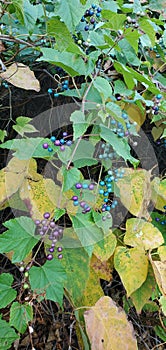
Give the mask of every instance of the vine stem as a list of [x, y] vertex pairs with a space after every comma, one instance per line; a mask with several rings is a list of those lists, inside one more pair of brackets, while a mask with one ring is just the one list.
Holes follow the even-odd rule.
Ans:
[[[94, 77], [94, 79], [92, 79], [83, 97], [82, 102], [81, 110], [84, 114], [85, 110], [85, 104], [86, 98], [91, 87], [95, 78], [97, 77], [98, 73], [96, 73]], [[80, 136], [75, 147], [71, 156], [71, 158], [68, 163], [66, 168], [67, 168], [68, 171], [69, 169], [71, 164], [77, 149], [82, 139], [83, 135], [81, 136]]]

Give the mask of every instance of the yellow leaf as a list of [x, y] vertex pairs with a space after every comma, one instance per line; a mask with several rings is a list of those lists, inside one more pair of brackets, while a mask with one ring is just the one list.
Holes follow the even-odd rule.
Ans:
[[96, 304], [87, 311], [84, 314], [86, 329], [90, 342], [92, 350], [136, 350], [138, 349], [136, 340], [134, 336], [134, 331], [131, 323], [127, 319], [126, 315], [122, 308], [116, 306], [115, 302], [109, 297], [105, 296], [99, 299]]
[[166, 262], [166, 245], [164, 245], [158, 248], [158, 252], [160, 259], [162, 262]]
[[132, 293], [130, 297], [131, 297], [133, 303], [138, 313], [140, 313], [143, 307], [148, 301], [151, 296], [156, 284], [152, 267], [149, 264], [149, 269], [147, 277], [145, 281], [141, 286], [141, 287], [137, 289], [134, 293]]
[[103, 261], [107, 261], [113, 254], [115, 250], [117, 242], [117, 240], [115, 236], [110, 229], [110, 233], [106, 236], [105, 236], [103, 240], [95, 244], [93, 252], [98, 259], [103, 262]]
[[117, 271], [127, 292], [128, 297], [144, 283], [147, 277], [148, 269], [148, 260], [144, 250], [140, 247], [137, 247], [129, 249], [124, 247], [117, 247], [115, 251], [114, 260], [114, 264], [115, 268]]
[[150, 176], [150, 172], [147, 171], [143, 169], [138, 170], [140, 169], [135, 170], [126, 168], [125, 171], [124, 177], [118, 181], [116, 185], [120, 191], [120, 197], [121, 201], [126, 208], [130, 211], [130, 213], [138, 217], [143, 217], [147, 219], [149, 219], [150, 216], [147, 209], [151, 198]]
[[151, 257], [150, 258], [150, 259], [153, 269], [156, 280], [159, 288], [161, 292], [165, 297], [166, 295], [166, 266], [165, 262], [157, 261], [153, 261]]
[[126, 225], [126, 233], [124, 239], [124, 243], [127, 245], [134, 247], [139, 246], [143, 246], [145, 250], [150, 250], [156, 248], [157, 248], [164, 243], [164, 239], [160, 231], [151, 223], [147, 222], [142, 219], [132, 218], [127, 220]]
[[164, 208], [163, 208], [166, 202], [166, 179], [160, 181], [160, 179], [156, 177], [152, 182], [151, 184], [152, 192], [152, 200], [154, 204], [156, 209], [163, 211], [165, 211]]
[[77, 302], [77, 306], [86, 305], [86, 306], [90, 306], [94, 305], [99, 298], [104, 295], [104, 293], [100, 285], [100, 281], [98, 276], [96, 272], [91, 268], [90, 267], [90, 272], [86, 285], [85, 289]]
[[34, 90], [38, 92], [40, 91], [40, 85], [38, 80], [36, 79], [33, 71], [31, 71], [29, 67], [21, 63], [13, 63], [12, 65], [8, 67], [6, 71], [0, 74], [1, 78], [5, 79], [7, 81], [13, 85], [20, 88], [27, 90]]

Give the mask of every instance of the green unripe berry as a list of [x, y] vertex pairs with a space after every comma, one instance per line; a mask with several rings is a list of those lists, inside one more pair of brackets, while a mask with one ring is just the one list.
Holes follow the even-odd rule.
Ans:
[[24, 289], [28, 289], [29, 287], [30, 286], [26, 283], [24, 283], [23, 287]]
[[25, 272], [24, 276], [27, 278], [29, 275], [29, 273], [27, 272]]
[[82, 44], [82, 40], [78, 40], [78, 44], [81, 45]]
[[100, 104], [96, 104], [96, 108], [100, 108], [101, 105]]

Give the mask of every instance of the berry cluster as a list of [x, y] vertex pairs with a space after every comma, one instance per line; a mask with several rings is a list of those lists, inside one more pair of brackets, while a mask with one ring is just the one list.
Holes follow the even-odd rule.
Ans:
[[[104, 197], [103, 199], [102, 212], [108, 211], [109, 212], [112, 210], [110, 209], [115, 209], [115, 208], [118, 204], [117, 200], [111, 200], [108, 196], [114, 192], [113, 185], [114, 187], [114, 182], [116, 182], [121, 178], [123, 178], [124, 174], [124, 169], [117, 169], [111, 170], [112, 169], [108, 170], [107, 174], [104, 179], [99, 182], [100, 187], [98, 193]], [[103, 217], [103, 220], [106, 220], [106, 218], [111, 218], [110, 212], [108, 215]]]
[[64, 90], [69, 90], [69, 84], [68, 80], [64, 80], [63, 82], [58, 84], [58, 89], [54, 90], [55, 89], [49, 88], [47, 91], [49, 95], [53, 95], [53, 97], [58, 97], [59, 95], [58, 90], [61, 92], [66, 91]]
[[[84, 214], [85, 214], [91, 211], [91, 207], [84, 201], [79, 201], [79, 197], [75, 195], [72, 198], [73, 201], [73, 205], [76, 206], [81, 205], [79, 206], [83, 209], [82, 212]], [[75, 186], [76, 189], [79, 190], [87, 190], [85, 189], [92, 191], [94, 190], [96, 184], [94, 183], [86, 184], [88, 183], [76, 183]]]
[[7, 87], [9, 87], [7, 82], [2, 82], [2, 86], [7, 89], [9, 88]]
[[99, 154], [99, 159], [106, 159], [104, 160], [111, 159], [116, 159], [118, 158], [118, 154], [114, 151], [113, 150], [112, 146], [108, 143], [102, 143], [101, 146], [101, 151], [99, 152], [103, 152]]
[[[42, 239], [46, 237], [47, 234], [49, 240], [51, 241], [51, 245], [49, 249], [48, 248], [49, 252], [46, 258], [48, 259], [46, 260], [52, 260], [53, 258], [53, 254], [55, 250], [55, 247], [57, 243], [63, 236], [63, 228], [55, 224], [54, 220], [52, 219], [50, 219], [50, 214], [49, 212], [45, 212], [43, 216], [44, 219], [40, 221], [41, 220], [35, 220], [35, 224], [37, 228], [37, 230], [36, 234], [39, 234], [42, 238]], [[62, 251], [63, 250], [61, 246], [60, 245], [57, 249], [58, 255], [58, 259], [62, 259], [63, 258]]]
[[50, 140], [52, 143], [51, 147], [48, 143], [43, 143], [42, 148], [43, 146], [43, 148], [48, 150], [48, 152], [53, 152], [53, 148], [54, 146], [59, 147], [60, 147], [60, 150], [63, 151], [65, 150], [65, 145], [67, 146], [71, 146], [72, 142], [71, 140], [67, 140], [65, 139], [68, 135], [68, 133], [67, 132], [63, 132], [63, 137], [60, 139], [56, 139], [56, 137], [55, 136], [51, 136]]
[[162, 225], [166, 225], [166, 218], [165, 220], [166, 212], [166, 205], [164, 205], [163, 208], [165, 210], [164, 214], [162, 218], [157, 217], [156, 216], [155, 221]]
[[129, 17], [131, 16], [127, 16], [126, 21], [127, 19], [126, 26], [124, 27], [128, 28], [131, 27], [136, 29], [140, 26], [139, 25], [136, 19], [134, 18]]
[[98, 20], [101, 16], [101, 11], [102, 11], [101, 7], [98, 6], [94, 4], [92, 4], [90, 8], [85, 11], [84, 15], [81, 19], [81, 22], [86, 22], [86, 24], [84, 28], [85, 31], [89, 31], [90, 29], [94, 29], [96, 26], [96, 22], [97, 24]]
[[154, 104], [152, 108], [152, 114], [157, 115], [159, 112], [160, 102], [163, 96], [161, 94], [157, 94], [159, 95], [156, 95], [154, 100]]
[[165, 149], [166, 147], [166, 139], [160, 139], [162, 140], [157, 140], [156, 143], [158, 145], [164, 146]]
[[124, 112], [122, 112], [122, 117], [125, 123], [125, 127], [121, 122], [119, 122], [112, 117], [111, 116], [110, 124], [111, 130], [115, 133], [120, 137], [130, 136], [129, 135], [131, 134], [130, 129], [132, 125], [136, 126], [138, 124], [135, 122], [132, 124], [130, 123], [128, 115]]

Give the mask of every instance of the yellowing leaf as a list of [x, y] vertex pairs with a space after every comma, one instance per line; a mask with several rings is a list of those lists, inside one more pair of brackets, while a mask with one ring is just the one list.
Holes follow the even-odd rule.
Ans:
[[166, 179], [160, 181], [160, 179], [156, 177], [152, 182], [151, 184], [152, 192], [152, 199], [156, 209], [163, 211], [164, 211], [164, 208], [163, 208], [166, 202]]
[[27, 207], [30, 212], [31, 217], [34, 219], [42, 219], [44, 211], [45, 212], [50, 212], [53, 214], [54, 210], [58, 205], [58, 201], [60, 194], [60, 188], [50, 179], [44, 179], [41, 175], [37, 174], [41, 177], [36, 182], [32, 179], [26, 179], [23, 184], [23, 185], [20, 190], [20, 196], [22, 200], [23, 200]]
[[118, 308], [115, 303], [110, 297], [104, 296], [99, 299], [96, 304], [87, 311], [84, 314], [86, 329], [91, 345], [91, 349], [94, 350], [136, 350], [138, 349], [136, 340], [133, 334], [134, 334], [133, 328], [131, 323], [127, 319], [126, 315], [122, 308]]
[[138, 170], [128, 169], [126, 167], [124, 177], [118, 181], [117, 186], [120, 191], [120, 197], [121, 201], [126, 208], [130, 211], [130, 213], [138, 217], [143, 217], [147, 219], [149, 219], [149, 214], [147, 209], [150, 201], [151, 196], [150, 179], [150, 173], [147, 171], [143, 169]]
[[153, 269], [156, 280], [159, 288], [161, 292], [165, 297], [166, 295], [166, 266], [165, 262], [157, 261], [153, 261], [151, 257], [150, 258], [150, 259]]
[[143, 307], [148, 301], [151, 296], [156, 284], [152, 267], [149, 264], [149, 269], [147, 277], [145, 281], [141, 286], [141, 287], [137, 289], [134, 293], [132, 293], [130, 297], [131, 297], [133, 303], [138, 313], [140, 313]]
[[27, 90], [34, 90], [38, 92], [40, 91], [40, 85], [38, 80], [36, 79], [33, 71], [31, 71], [29, 67], [21, 63], [13, 63], [12, 65], [8, 67], [6, 71], [0, 74], [0, 77], [4, 79], [13, 85], [20, 88]]
[[[141, 126], [144, 122], [146, 118], [146, 111], [145, 109], [143, 113], [138, 106], [136, 104], [126, 103], [124, 109], [127, 113], [128, 114], [131, 121], [133, 121], [137, 122], [138, 126]], [[137, 130], [139, 129], [138, 127]]]
[[145, 250], [150, 250], [156, 248], [157, 248], [164, 243], [164, 239], [160, 231], [152, 224], [142, 219], [132, 218], [127, 220], [126, 225], [126, 233], [124, 238], [124, 242], [125, 244], [133, 247], [138, 246], [143, 246]]
[[164, 246], [160, 246], [158, 249], [158, 253], [161, 261], [166, 263], [166, 245], [162, 245]]
[[11, 201], [11, 198], [18, 190], [21, 186], [23, 182], [29, 171], [36, 166], [36, 161], [34, 160], [30, 160], [30, 162], [25, 161], [17, 159], [16, 157], [13, 157], [9, 162], [7, 166], [1, 170], [0, 171], [0, 189], [1, 187], [0, 194], [0, 204], [2, 208], [8, 200], [8, 206], [9, 204], [9, 198]]
[[107, 281], [110, 281], [112, 278], [112, 269], [111, 262], [109, 261], [105, 261], [101, 262], [93, 253], [91, 260], [91, 266], [96, 273], [98, 277], [98, 279], [103, 279]]
[[79, 306], [83, 305], [90, 306], [94, 305], [98, 299], [104, 295], [104, 293], [100, 285], [100, 281], [97, 273], [91, 268], [90, 269], [90, 274], [87, 280], [85, 289], [77, 302], [78, 307]]
[[115, 268], [117, 271], [127, 292], [128, 297], [144, 283], [147, 277], [148, 269], [148, 260], [144, 250], [140, 247], [137, 247], [129, 249], [124, 247], [117, 247], [115, 251], [114, 260], [114, 264]]
[[116, 237], [110, 230], [110, 233], [104, 237], [104, 239], [99, 242], [95, 244], [93, 252], [95, 255], [101, 262], [106, 261], [112, 256], [115, 250], [117, 242]]
[[163, 314], [166, 316], [166, 297], [162, 296], [161, 296], [159, 300], [159, 302], [161, 306]]

